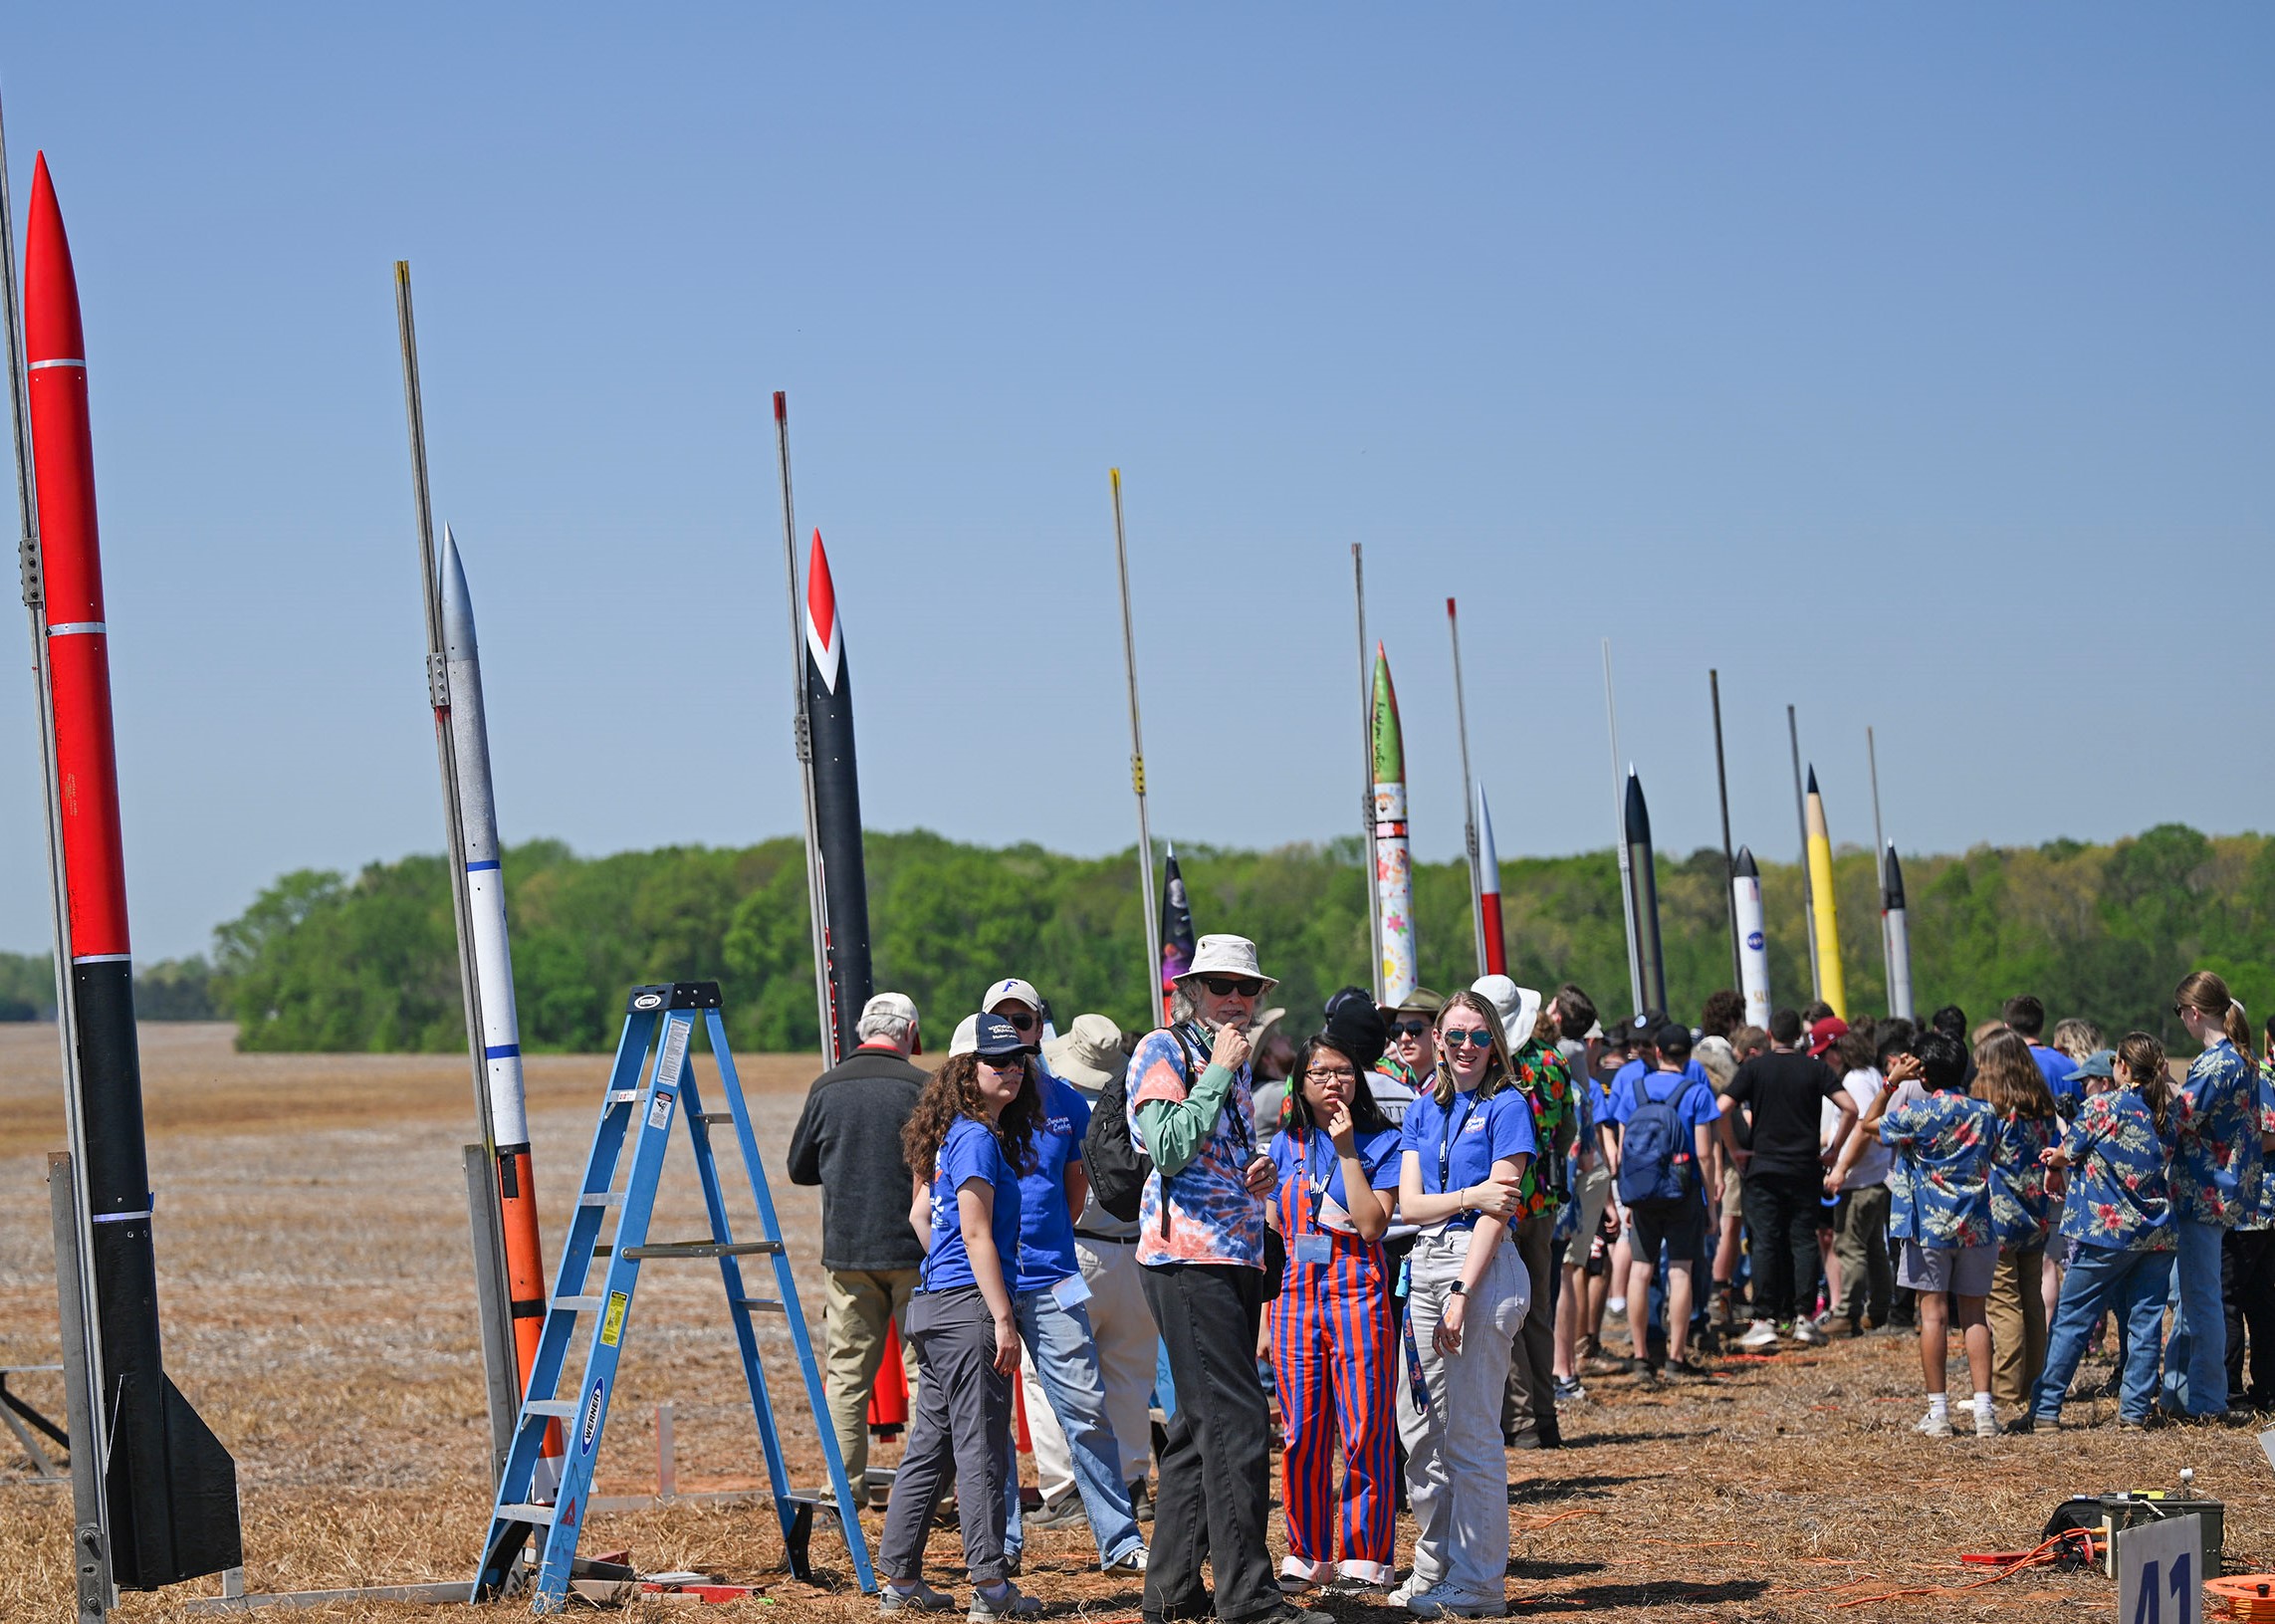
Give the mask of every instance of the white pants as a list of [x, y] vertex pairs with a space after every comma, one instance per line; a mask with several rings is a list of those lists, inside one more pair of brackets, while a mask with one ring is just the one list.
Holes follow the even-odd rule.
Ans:
[[1418, 1529], [1413, 1551], [1414, 1588], [1441, 1587], [1470, 1600], [1504, 1601], [1509, 1542], [1507, 1476], [1499, 1418], [1514, 1337], [1529, 1310], [1530, 1282], [1516, 1248], [1504, 1239], [1468, 1300], [1460, 1351], [1448, 1357], [1436, 1351], [1435, 1339], [1453, 1283], [1461, 1277], [1473, 1237], [1465, 1228], [1423, 1235], [1410, 1255], [1409, 1357], [1418, 1356], [1429, 1399], [1426, 1413], [1416, 1407], [1412, 1372], [1398, 1387], [1400, 1437], [1407, 1452], [1407, 1492]]
[[[1146, 1475], [1151, 1456], [1150, 1396], [1155, 1380], [1158, 1332], [1143, 1294], [1133, 1242], [1120, 1243], [1075, 1236], [1078, 1266], [1093, 1294], [1087, 1306], [1097, 1352], [1108, 1420], [1120, 1453], [1125, 1477], [1134, 1482]], [[1022, 1369], [1026, 1417], [1039, 1486], [1047, 1501], [1076, 1491], [1070, 1452], [1023, 1344]]]

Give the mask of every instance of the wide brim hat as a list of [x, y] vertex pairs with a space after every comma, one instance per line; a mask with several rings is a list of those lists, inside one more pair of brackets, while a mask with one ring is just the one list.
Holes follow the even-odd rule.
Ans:
[[1068, 1031], [1044, 1042], [1041, 1053], [1052, 1075], [1078, 1087], [1103, 1089], [1121, 1070], [1121, 1032], [1116, 1024], [1102, 1014], [1084, 1014], [1075, 1018]]
[[1495, 974], [1479, 978], [1472, 984], [1471, 991], [1482, 997], [1491, 1004], [1502, 1025], [1505, 1038], [1512, 1049], [1521, 1048], [1531, 1038], [1543, 1002], [1542, 995], [1535, 990], [1518, 986], [1508, 976]]
[[1278, 985], [1277, 979], [1264, 975], [1260, 969], [1255, 944], [1247, 938], [1224, 934], [1202, 936], [1197, 943], [1192, 964], [1175, 979], [1181, 985], [1197, 977], [1212, 975], [1260, 980], [1265, 994]]

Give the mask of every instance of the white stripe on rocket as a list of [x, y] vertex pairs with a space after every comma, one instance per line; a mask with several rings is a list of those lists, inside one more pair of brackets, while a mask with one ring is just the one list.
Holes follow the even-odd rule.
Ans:
[[1497, 861], [1497, 855], [1484, 787], [1480, 781], [1477, 788], [1479, 850], [1479, 865], [1480, 895], [1498, 895], [1501, 889]]
[[826, 634], [817, 628], [808, 608], [804, 618], [806, 646], [825, 689], [834, 695], [842, 663], [842, 649], [839, 620], [834, 613]]

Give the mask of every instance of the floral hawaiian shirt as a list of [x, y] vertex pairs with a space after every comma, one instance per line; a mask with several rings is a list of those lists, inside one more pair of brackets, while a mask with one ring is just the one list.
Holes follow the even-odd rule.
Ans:
[[[2269, 1170], [2264, 1154], [2259, 1199], [2237, 1227], [2254, 1230], [2275, 1228], [2275, 1171]], [[2275, 1069], [2262, 1064], [2257, 1073], [2256, 1091], [2262, 1146], [2267, 1135], [2275, 1134]]]
[[2219, 1041], [2192, 1061], [2185, 1079], [2173, 1093], [2175, 1141], [2169, 1176], [2175, 1219], [2234, 1228], [2261, 1199], [2262, 1161], [2255, 1069], [2230, 1044]]
[[2048, 1189], [2049, 1171], [2038, 1157], [2059, 1140], [2062, 1124], [2059, 1116], [2031, 1117], [2011, 1114], [1998, 1120], [1991, 1167], [1990, 1188], [1993, 1237], [2002, 1248], [2029, 1251], [2044, 1248], [2057, 1216], [2055, 1201]]
[[1930, 1250], [1956, 1251], [1993, 1242], [1989, 1177], [1999, 1119], [1988, 1104], [1956, 1091], [1939, 1091], [1889, 1110], [1881, 1124], [1881, 1138], [1898, 1154], [1891, 1178], [1893, 1193], [1891, 1234]]
[[1527, 1096], [1531, 1104], [1537, 1142], [1543, 1149], [1527, 1166], [1519, 1185], [1519, 1203], [1512, 1222], [1519, 1222], [1543, 1212], [1553, 1212], [1564, 1198], [1564, 1191], [1558, 1188], [1560, 1168], [1549, 1149], [1575, 1117], [1572, 1077], [1559, 1050], [1535, 1039], [1512, 1056], [1512, 1070], [1517, 1088]]
[[2087, 1096], [2064, 1141], [2071, 1168], [2060, 1223], [2060, 1235], [2085, 1244], [2115, 1250], [2165, 1251], [2174, 1246], [2166, 1168], [2170, 1150], [2157, 1132], [2154, 1114], [2138, 1092], [2129, 1088]]

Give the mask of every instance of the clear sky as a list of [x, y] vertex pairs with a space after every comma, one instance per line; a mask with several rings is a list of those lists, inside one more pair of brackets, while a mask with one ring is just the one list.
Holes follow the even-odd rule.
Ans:
[[[1797, 845], [1782, 708], [1796, 702], [1837, 839], [1870, 841], [1864, 728], [1876, 726], [1888, 832], [1907, 850], [2114, 835], [2172, 818], [2223, 831], [2267, 824], [2265, 569], [2275, 494], [2273, 11], [2256, 6], [476, 7], [18, 7], [0, 47], [16, 206], [48, 150], [86, 303], [135, 943], [143, 959], [197, 950], [276, 873], [441, 847], [389, 270], [413, 262], [437, 512], [456, 526], [479, 610], [503, 832], [598, 851], [679, 841], [738, 844], [798, 827], [771, 390], [791, 391], [799, 519], [829, 542], [846, 617], [869, 824], [1100, 853], [1133, 839], [1106, 468], [1124, 469], [1156, 832], [1251, 845], [1354, 830], [1360, 794], [1349, 544], [1366, 545], [1369, 631], [1387, 640], [1402, 701], [1419, 853], [1458, 852], [1461, 802], [1443, 598], [1463, 601], [1472, 752], [1506, 855], [1607, 845], [1613, 826], [1598, 648], [1614, 638], [1623, 750], [1641, 769], [1663, 850], [1717, 839], [1706, 672], [1721, 669], [1736, 837], [1781, 858]], [[36, 951], [48, 938], [29, 680], [0, 704], [0, 945]]]

